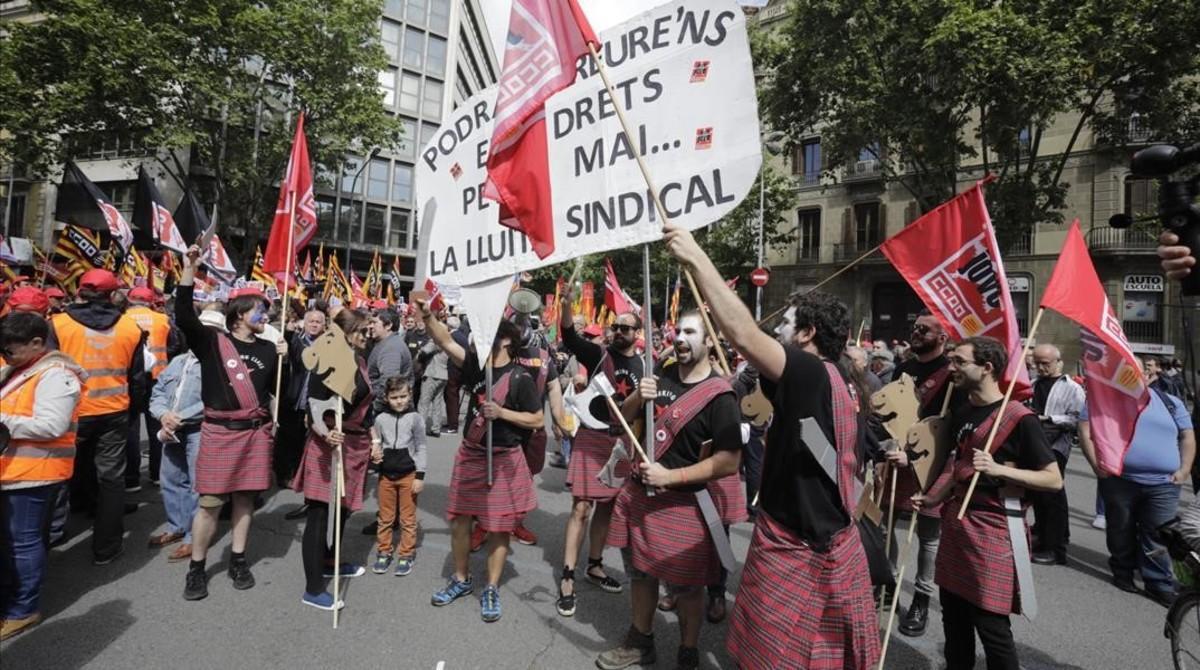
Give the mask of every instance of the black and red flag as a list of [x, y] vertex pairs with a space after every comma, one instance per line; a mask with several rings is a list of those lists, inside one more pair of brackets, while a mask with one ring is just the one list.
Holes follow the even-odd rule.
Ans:
[[135, 228], [143, 234], [152, 236], [154, 241], [163, 247], [182, 254], [186, 253], [188, 245], [177, 226], [172, 213], [167, 207], [153, 180], [143, 166], [139, 166], [138, 175], [138, 186], [132, 219]]
[[73, 161], [67, 161], [61, 183], [58, 188], [55, 210], [55, 220], [93, 230], [108, 232], [124, 254], [129, 252], [133, 244], [133, 232], [126, 220], [100, 189], [86, 177]]

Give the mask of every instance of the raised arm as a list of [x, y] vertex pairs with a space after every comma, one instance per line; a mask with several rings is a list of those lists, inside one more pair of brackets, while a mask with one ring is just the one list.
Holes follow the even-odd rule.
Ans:
[[447, 327], [430, 312], [425, 300], [414, 299], [413, 302], [426, 326], [426, 332], [430, 335], [431, 341], [441, 349], [446, 352], [449, 358], [455, 365], [462, 366], [467, 358], [466, 350], [453, 339]]

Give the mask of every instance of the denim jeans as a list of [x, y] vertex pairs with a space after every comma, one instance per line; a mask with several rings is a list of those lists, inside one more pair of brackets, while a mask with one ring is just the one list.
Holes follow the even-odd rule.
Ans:
[[[936, 556], [940, 542], [940, 519], [918, 514], [915, 535], [919, 545], [917, 551], [917, 567], [914, 585], [915, 592], [923, 594], [932, 598], [936, 592], [934, 579]], [[901, 526], [906, 530], [911, 521], [911, 513], [898, 511], [893, 528], [889, 558], [893, 566], [898, 567], [907, 532], [900, 533]]]
[[1139, 569], [1146, 588], [1167, 591], [1176, 589], [1169, 558], [1161, 545], [1151, 539], [1150, 534], [1159, 526], [1174, 518], [1177, 512], [1181, 487], [1173, 484], [1144, 485], [1119, 477], [1110, 477], [1099, 479], [1099, 489], [1104, 501], [1107, 523], [1106, 538], [1110, 556], [1109, 563], [1114, 576], [1132, 580], [1134, 572]]
[[47, 542], [48, 526], [56, 494], [61, 484], [41, 486], [0, 492], [0, 575], [0, 612], [4, 619], [25, 618], [39, 611], [39, 598], [47, 561]]
[[197, 427], [183, 432], [178, 435], [182, 441], [173, 443], [163, 443], [163, 458], [160, 471], [160, 483], [169, 533], [185, 532], [184, 543], [191, 543], [191, 528], [199, 497], [194, 488], [195, 465], [200, 443], [200, 431]]

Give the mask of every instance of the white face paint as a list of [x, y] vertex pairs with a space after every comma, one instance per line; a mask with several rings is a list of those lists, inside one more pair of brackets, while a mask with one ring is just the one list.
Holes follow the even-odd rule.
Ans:
[[[695, 316], [688, 316], [680, 320], [678, 333], [675, 340], [676, 355], [681, 361], [690, 362], [697, 360], [702, 356], [707, 356], [707, 348], [705, 344], [705, 334], [701, 320]], [[682, 344], [686, 352], [681, 356], [680, 348]]]
[[778, 339], [782, 344], [787, 345], [793, 341], [796, 333], [796, 307], [790, 307], [784, 312], [783, 319], [778, 327], [774, 330]]

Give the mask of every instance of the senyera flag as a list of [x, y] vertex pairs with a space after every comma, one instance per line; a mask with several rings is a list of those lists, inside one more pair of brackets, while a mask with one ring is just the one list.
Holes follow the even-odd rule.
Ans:
[[275, 274], [282, 282], [289, 271], [298, 265], [298, 250], [307, 246], [317, 231], [317, 219], [311, 167], [304, 128], [304, 113], [298, 117], [291, 153], [286, 171], [280, 187], [279, 197], [264, 259], [264, 271]]
[[882, 251], [930, 310], [950, 332], [952, 341], [975, 336], [990, 336], [1004, 343], [1009, 353], [1009, 364], [1001, 383], [1006, 386], [1015, 377], [1014, 399], [1023, 400], [1031, 396], [1031, 385], [1024, 362], [1020, 358], [1021, 336], [1002, 261], [984, 199], [981, 182], [923, 216], [883, 243]]
[[163, 247], [182, 254], [186, 254], [188, 245], [178, 228], [172, 214], [150, 176], [143, 166], [138, 167], [138, 187], [133, 215], [133, 224], [141, 231], [150, 233], [156, 242]]
[[1041, 302], [1042, 307], [1056, 311], [1080, 325], [1082, 352], [1090, 426], [1098, 467], [1114, 475], [1121, 475], [1125, 455], [1131, 443], [1139, 415], [1150, 402], [1150, 391], [1090, 258], [1077, 219], [1071, 227]]
[[555, 250], [544, 105], [553, 94], [571, 85], [575, 80], [577, 58], [589, 52], [588, 44], [600, 44], [576, 0], [513, 0], [503, 67], [499, 81], [499, 93], [495, 109], [495, 125], [490, 145], [485, 196], [501, 203], [501, 221], [526, 235], [539, 258], [545, 258]]

